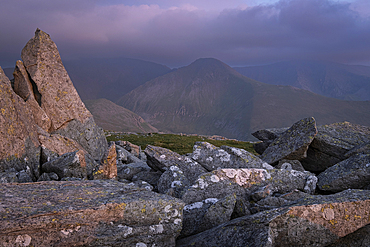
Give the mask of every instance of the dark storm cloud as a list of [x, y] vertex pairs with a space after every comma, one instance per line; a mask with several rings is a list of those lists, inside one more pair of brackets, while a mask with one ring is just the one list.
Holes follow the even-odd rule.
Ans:
[[[49, 33], [57, 45], [64, 59], [89, 56], [121, 56], [139, 58], [158, 62], [173, 66], [185, 65], [200, 57], [215, 57], [232, 65], [242, 65], [264, 63], [292, 59], [321, 59], [349, 63], [370, 63], [370, 7], [365, 0], [358, 0], [351, 3], [336, 2], [327, 0], [282, 0], [274, 4], [249, 7], [238, 4], [244, 1], [234, 0], [231, 7], [218, 12], [205, 8], [205, 1], [181, 1], [181, 5], [171, 7], [168, 0], [159, 0], [157, 5], [136, 5], [110, 4], [102, 4], [102, 1], [48, 1], [44, 0], [32, 1], [5, 1], [0, 10], [1, 31], [0, 42], [0, 66], [19, 57], [20, 51], [37, 27]], [[214, 5], [220, 4], [225, 1], [216, 1]]]

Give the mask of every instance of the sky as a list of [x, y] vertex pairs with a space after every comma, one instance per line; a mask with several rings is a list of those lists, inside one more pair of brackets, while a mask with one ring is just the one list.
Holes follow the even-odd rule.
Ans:
[[322, 60], [348, 64], [357, 64], [370, 65], [370, 0], [183, 0], [26, 0], [0, 0], [0, 67], [12, 67], [19, 58], [21, 51], [29, 39], [33, 37], [35, 30], [39, 28], [49, 34], [58, 47], [62, 60], [98, 58], [103, 57], [122, 57], [135, 58], [160, 63], [173, 68], [187, 65], [199, 58], [208, 57], [216, 58], [232, 66], [243, 66], [267, 64], [289, 60]]

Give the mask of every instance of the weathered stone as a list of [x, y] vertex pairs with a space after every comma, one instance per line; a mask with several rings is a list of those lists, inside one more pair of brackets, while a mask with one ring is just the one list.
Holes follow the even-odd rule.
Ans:
[[58, 181], [59, 179], [58, 175], [55, 173], [44, 173], [39, 177], [38, 182], [45, 181], [50, 181], [55, 180], [53, 181]]
[[267, 129], [259, 130], [251, 134], [253, 135], [253, 136], [262, 141], [263, 142], [258, 142], [253, 144], [253, 147], [258, 154], [262, 154], [268, 147], [273, 141], [275, 139], [288, 129], [289, 128], [276, 128], [272, 129]]
[[12, 170], [8, 170], [4, 172], [0, 172], [0, 184], [3, 183], [16, 183], [18, 182], [17, 171], [16, 173], [15, 169], [10, 169]]
[[228, 221], [231, 219], [231, 215], [234, 209], [236, 201], [235, 197], [236, 196], [232, 194], [220, 200], [216, 198], [209, 198], [205, 200], [187, 205], [184, 207], [183, 216], [183, 227], [179, 238], [183, 238], [212, 228]]
[[135, 181], [140, 180], [148, 182], [149, 184], [153, 186], [153, 190], [158, 192], [158, 188], [157, 184], [162, 174], [160, 171], [157, 171], [151, 170], [149, 171], [142, 171], [136, 174], [132, 177], [132, 181]]
[[301, 161], [305, 169], [314, 172], [321, 172], [347, 158], [345, 154], [355, 146], [370, 142], [370, 127], [363, 126], [349, 123], [350, 122], [344, 122], [340, 123], [334, 123], [334, 124], [318, 126], [318, 133], [311, 144], [307, 154], [307, 158]]
[[242, 149], [235, 148], [233, 147], [223, 146], [219, 148], [209, 143], [205, 142], [196, 142], [193, 149], [192, 159], [196, 161], [204, 167], [207, 171], [211, 171], [215, 170], [219, 168], [255, 168], [272, 169], [274, 168], [254, 155]]
[[318, 186], [321, 190], [325, 191], [336, 192], [342, 191], [348, 189], [358, 189], [363, 188], [369, 184], [370, 184], [370, 154], [357, 154], [327, 169], [323, 172], [318, 175]]
[[73, 177], [83, 179], [93, 179], [93, 170], [97, 168], [98, 164], [86, 153], [83, 151], [74, 151], [76, 152], [67, 153], [57, 158], [43, 164], [42, 167], [42, 171], [48, 173], [54, 172], [58, 175], [59, 179], [66, 177]]
[[105, 153], [101, 161], [101, 164], [97, 171], [94, 172], [94, 179], [115, 179], [117, 176], [117, 161], [116, 159], [117, 155], [116, 150], [116, 146], [114, 142], [110, 142], [108, 150]]
[[270, 164], [272, 164], [282, 159], [300, 160], [306, 157], [308, 147], [313, 140], [317, 133], [316, 124], [315, 120], [312, 116], [311, 118], [306, 118], [299, 121], [294, 124], [287, 130], [272, 142], [264, 152], [260, 158]]
[[265, 129], [256, 131], [253, 133], [251, 135], [264, 142], [267, 141], [272, 141], [277, 138], [289, 128], [272, 128], [270, 129]]
[[350, 150], [345, 154], [345, 158], [346, 156], [347, 158], [354, 155], [359, 154], [370, 154], [370, 142], [369, 142], [356, 146]]
[[145, 150], [145, 153], [147, 157], [147, 164], [155, 170], [160, 170], [158, 171], [164, 172], [174, 165], [178, 167], [184, 174], [188, 180], [192, 182], [192, 181], [196, 180], [199, 175], [208, 171], [195, 161], [186, 156], [182, 156], [170, 150], [165, 148], [148, 145]]
[[54, 134], [59, 134], [74, 140], [78, 143], [96, 160], [100, 160], [103, 156], [108, 147], [107, 141], [105, 137], [102, 129], [96, 125], [93, 118], [91, 117], [83, 123], [79, 122], [79, 120], [74, 119], [70, 121], [65, 125], [61, 128], [51, 133]]
[[137, 145], [133, 144], [128, 141], [115, 141], [116, 145], [118, 145], [122, 147], [129, 152], [134, 155], [138, 158], [140, 159], [141, 157], [141, 147]]
[[369, 224], [365, 226], [352, 233], [345, 236], [334, 243], [326, 247], [366, 247], [370, 246], [370, 224]]
[[128, 184], [131, 185], [135, 186], [139, 188], [143, 188], [149, 191], [152, 191], [154, 187], [145, 181], [139, 180], [137, 180]]
[[133, 176], [140, 172], [148, 172], [152, 169], [145, 163], [141, 162], [137, 163], [123, 164], [118, 164], [117, 167], [117, 178], [119, 179], [123, 179], [132, 180]]
[[23, 170], [17, 173], [18, 180], [18, 183], [28, 183], [33, 182], [32, 178], [30, 177], [32, 176], [29, 170], [27, 171], [28, 170]]
[[46, 156], [45, 158], [49, 160], [54, 157], [56, 153], [59, 156], [68, 153], [80, 150], [84, 150], [81, 145], [80, 145], [75, 141], [64, 136], [58, 134], [54, 134], [42, 133], [44, 134], [39, 134], [39, 140], [43, 151]]
[[124, 164], [136, 163], [140, 163], [143, 162], [143, 161], [131, 153], [121, 146], [117, 145], [116, 144], [117, 156], [117, 160], [122, 162]]
[[305, 171], [304, 167], [302, 165], [299, 160], [288, 160], [282, 159], [284, 160], [280, 160], [277, 166], [274, 167], [278, 169], [295, 170], [303, 172]]
[[365, 191], [354, 190], [350, 191], [345, 191], [334, 195], [324, 196], [312, 196], [295, 205], [266, 211], [249, 216], [240, 217], [211, 229], [193, 236], [178, 240], [176, 246], [226, 246], [245, 246], [246, 242], [250, 246], [326, 246], [333, 243], [340, 238], [345, 236], [370, 223], [368, 212], [370, 204], [370, 191]]
[[20, 96], [26, 103], [31, 110], [36, 124], [46, 131], [49, 131], [51, 127], [51, 120], [45, 112], [41, 107], [41, 96], [38, 91], [36, 85], [31, 81], [22, 61], [18, 60], [16, 63], [16, 67], [14, 73], [13, 72], [14, 78], [14, 92]]
[[180, 168], [174, 165], [175, 166], [171, 166], [168, 170], [163, 173], [158, 181], [158, 192], [166, 194], [168, 194], [175, 197], [180, 198], [182, 197], [182, 193], [184, 189], [191, 185], [189, 181], [185, 176], [183, 172]]
[[176, 238], [181, 230], [183, 202], [168, 196], [159, 194], [111, 180], [98, 180], [94, 181], [68, 182], [40, 182], [26, 185], [18, 184], [3, 184], [0, 191], [2, 202], [0, 209], [0, 241], [4, 247], [13, 246], [27, 242], [28, 246], [122, 246], [174, 246]]
[[198, 179], [186, 192], [182, 198], [182, 200], [188, 203], [205, 200], [207, 198], [222, 198], [229, 194], [234, 193], [239, 197], [250, 195], [258, 189], [268, 185], [270, 190], [274, 193], [278, 193], [283, 194], [298, 189], [308, 193], [312, 193], [315, 191], [317, 179], [314, 175], [308, 172], [301, 172], [293, 170], [290, 171], [277, 169], [269, 170], [250, 168], [252, 169], [221, 169], [201, 175]]
[[39, 175], [40, 146], [37, 136], [37, 132], [32, 113], [23, 99], [16, 95], [12, 89], [10, 81], [5, 75], [4, 71], [0, 68], [0, 150], [0, 171], [4, 171], [13, 168], [17, 171], [26, 170], [28, 165], [33, 175], [32, 179], [36, 181]]
[[88, 152], [92, 155], [95, 160], [100, 160], [107, 146], [103, 131], [96, 125], [91, 114], [85, 107], [71, 81], [62, 63], [57, 47], [48, 34], [38, 29], [37, 28], [34, 38], [28, 41], [21, 54], [22, 59], [31, 81], [33, 90], [37, 95], [36, 99], [39, 105], [49, 118], [52, 124], [47, 132], [60, 134], [76, 141]]

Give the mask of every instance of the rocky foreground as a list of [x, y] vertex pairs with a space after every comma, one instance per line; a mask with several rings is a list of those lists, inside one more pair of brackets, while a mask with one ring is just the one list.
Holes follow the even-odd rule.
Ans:
[[225, 146], [219, 148], [205, 142], [195, 143], [192, 154], [180, 155], [162, 147], [148, 146], [143, 153], [139, 147], [125, 141], [112, 142], [108, 144], [101, 129], [97, 127], [92, 116], [80, 99], [62, 63], [55, 44], [46, 33], [36, 29], [35, 37], [30, 40], [22, 52], [22, 61], [17, 61], [12, 83], [0, 69], [0, 246], [209, 246], [370, 246], [370, 128], [345, 122], [322, 126], [317, 126], [314, 118], [302, 119], [289, 128], [261, 130], [252, 134], [262, 141], [255, 144], [255, 149], [260, 155], [256, 156], [242, 149]]

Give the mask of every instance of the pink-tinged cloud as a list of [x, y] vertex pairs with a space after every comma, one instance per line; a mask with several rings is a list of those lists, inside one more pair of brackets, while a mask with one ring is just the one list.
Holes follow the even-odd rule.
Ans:
[[[80, 57], [130, 57], [159, 62], [171, 66], [185, 65], [200, 57], [214, 57], [233, 65], [243, 65], [265, 63], [293, 59], [320, 59], [348, 63], [370, 63], [370, 7], [367, 0], [355, 0], [349, 3], [326, 0], [281, 0], [272, 4], [251, 6], [252, 0], [214, 1], [210, 7], [210, 1], [181, 0], [172, 5], [170, 0], [150, 1], [156, 3], [148, 5], [146, 1], [114, 1], [86, 0], [76, 1], [68, 0], [60, 1], [34, 0], [36, 1], [3, 0], [0, 10], [0, 66], [8, 65], [18, 59], [20, 51], [37, 27], [49, 33], [58, 46], [63, 58], [68, 59]], [[144, 3], [139, 5], [134, 3]]]

